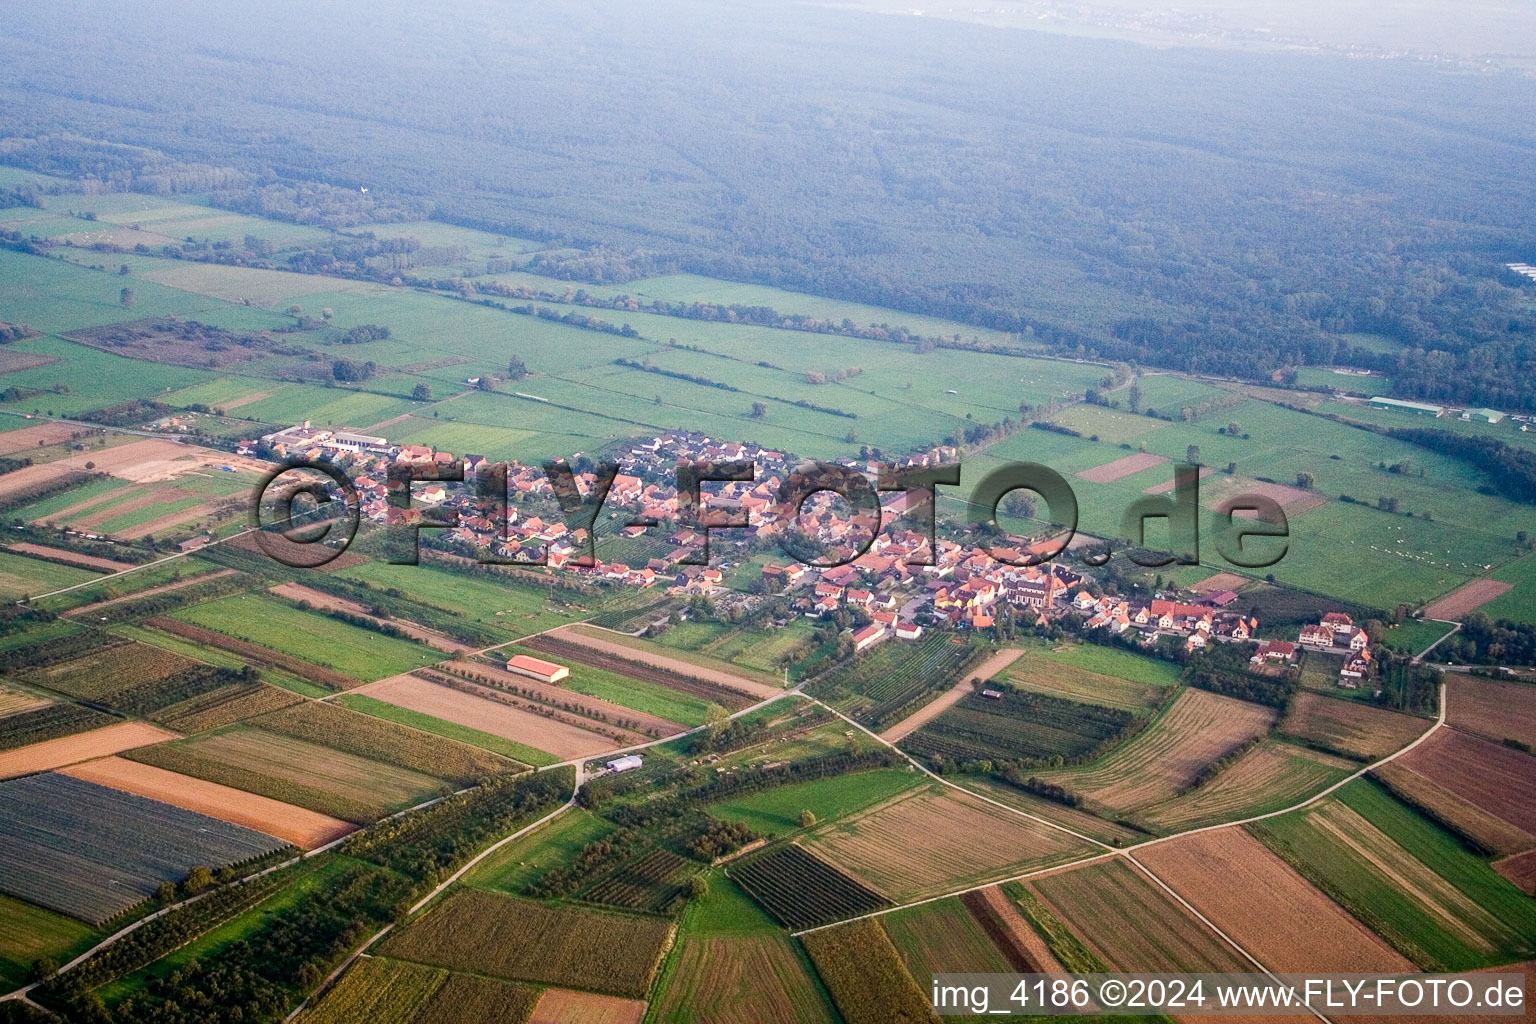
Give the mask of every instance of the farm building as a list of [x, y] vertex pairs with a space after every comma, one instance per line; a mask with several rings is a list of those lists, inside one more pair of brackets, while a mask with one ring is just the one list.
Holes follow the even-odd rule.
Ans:
[[884, 639], [888, 635], [885, 627], [877, 623], [873, 623], [860, 629], [853, 634], [854, 652], [862, 651]]
[[606, 767], [609, 771], [617, 773], [639, 768], [642, 764], [642, 759], [640, 755], [629, 754], [607, 762]]
[[538, 679], [548, 683], [554, 683], [569, 676], [569, 671], [567, 667], [529, 656], [520, 654], [512, 657], [507, 663], [508, 671]]
[[1385, 397], [1372, 397], [1369, 404], [1373, 408], [1407, 412], [1419, 415], [1441, 416], [1443, 407], [1428, 404], [1394, 399]]
[[1463, 411], [1460, 418], [1464, 420], [1478, 420], [1492, 424], [1501, 422], [1505, 418], [1505, 414], [1499, 411], [1485, 408], [1471, 409]]

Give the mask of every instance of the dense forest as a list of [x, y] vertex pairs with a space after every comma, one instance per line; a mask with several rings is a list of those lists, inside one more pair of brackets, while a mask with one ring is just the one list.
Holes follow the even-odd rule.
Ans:
[[725, 6], [696, 0], [503, 7], [477, 2], [446, 9], [313, 7], [288, 0], [243, 11], [172, 2], [79, 0], [8, 12], [0, 52], [10, 73], [0, 88], [0, 161], [122, 188], [204, 194], [231, 208], [331, 227], [430, 217], [576, 247], [542, 258], [541, 273], [604, 283], [684, 269], [947, 316], [1069, 351], [1196, 371], [1260, 377], [1293, 365], [1347, 361], [1387, 371], [1402, 395], [1536, 409], [1536, 328], [1531, 285], [1501, 270], [1503, 262], [1536, 259], [1536, 175], [1531, 174], [1533, 81], [1512, 75], [1458, 73], [1414, 62], [1171, 49], [755, 0]]

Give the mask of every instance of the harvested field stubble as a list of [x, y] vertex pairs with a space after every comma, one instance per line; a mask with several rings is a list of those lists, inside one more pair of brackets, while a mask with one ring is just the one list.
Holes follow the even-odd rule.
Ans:
[[875, 920], [867, 919], [804, 935], [801, 939], [817, 970], [847, 1024], [934, 1024], [937, 1020], [922, 989], [908, 972], [892, 942]]
[[1415, 966], [1367, 929], [1251, 835], [1236, 827], [1195, 834], [1148, 847], [1135, 856], [1212, 922], [1269, 969], [1281, 972], [1412, 972]]

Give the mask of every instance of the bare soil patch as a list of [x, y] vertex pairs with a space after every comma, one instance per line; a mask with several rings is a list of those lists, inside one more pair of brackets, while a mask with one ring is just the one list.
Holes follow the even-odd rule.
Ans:
[[72, 467], [65, 461], [28, 466], [0, 476], [0, 497], [7, 497], [14, 494], [20, 494], [31, 489], [47, 485], [72, 474], [78, 475], [82, 483], [86, 478], [83, 471]]
[[1076, 476], [1083, 480], [1096, 483], [1111, 482], [1170, 461], [1167, 457], [1150, 453], [1140, 453], [1120, 458], [1093, 468], [1079, 472]]
[[125, 750], [158, 743], [177, 738], [177, 734], [141, 722], [125, 722], [115, 725], [23, 747], [0, 753], [0, 779], [51, 770], [80, 762], [117, 754]]
[[1478, 579], [1470, 582], [1425, 607], [1424, 612], [1425, 618], [1449, 621], [1459, 621], [1463, 616], [1512, 589], [1512, 584], [1490, 579]]
[[[1227, 514], [1241, 499], [1241, 495], [1259, 495], [1270, 498], [1280, 505], [1287, 517], [1294, 517], [1326, 504], [1329, 498], [1318, 492], [1275, 483], [1256, 483], [1243, 488], [1239, 495], [1233, 495], [1222, 498], [1214, 508], [1220, 513]], [[1231, 514], [1238, 518], [1258, 519], [1258, 513], [1250, 509], [1239, 509]]]
[[1529, 895], [1536, 896], [1536, 849], [1502, 859], [1493, 864], [1495, 869], [1518, 888]]
[[113, 572], [134, 568], [134, 563], [118, 561], [28, 542], [9, 545], [7, 549], [14, 552], [79, 566]]
[[347, 822], [272, 799], [122, 758], [109, 757], [64, 768], [64, 774], [203, 814], [277, 837], [305, 849], [313, 849], [353, 831], [356, 827]]
[[1270, 969], [1282, 972], [1351, 972], [1412, 973], [1416, 968], [1247, 832], [1235, 827], [1199, 833], [1153, 846], [1137, 853], [1137, 858], [1218, 927]]
[[1022, 649], [1006, 649], [996, 653], [972, 672], [967, 672], [947, 691], [903, 720], [890, 727], [880, 734], [883, 739], [893, 743], [903, 738], [934, 719], [974, 691], [971, 681], [976, 678], [986, 680], [991, 679], [1008, 668], [1024, 653]]

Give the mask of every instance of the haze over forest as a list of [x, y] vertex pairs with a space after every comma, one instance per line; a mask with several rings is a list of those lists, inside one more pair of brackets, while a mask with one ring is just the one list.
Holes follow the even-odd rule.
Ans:
[[[171, 190], [213, 190], [221, 204], [337, 227], [425, 215], [584, 247], [580, 255], [542, 260], [543, 273], [605, 283], [681, 269], [853, 298], [1030, 334], [1069, 350], [1173, 368], [1261, 378], [1287, 364], [1344, 362], [1391, 371], [1401, 396], [1536, 408], [1536, 327], [1527, 284], [1501, 270], [1504, 262], [1536, 260], [1535, 81], [1515, 70], [1472, 71], [1453, 61], [1365, 59], [1271, 47], [1165, 46], [778, 2], [423, 6], [276, 3], [246, 8], [173, 2], [112, 4], [86, 1], [9, 11], [0, 44], [9, 73], [0, 93], [0, 114], [11, 134], [49, 140], [7, 142], [7, 162]], [[1315, 33], [1349, 47], [1352, 22], [1318, 13]], [[1349, 332], [1382, 334], [1404, 346], [1387, 354], [1354, 348]], [[127, 153], [62, 139], [64, 133], [152, 148], [157, 154]], [[1250, 5], [1220, 15], [1245, 32], [1262, 23]], [[1512, 14], [1506, 47], [1520, 53], [1526, 19]], [[1466, 26], [1497, 24], [1497, 5], [1469, 13]], [[1391, 43], [1367, 23], [1360, 46]], [[1487, 31], [1461, 49], [1483, 53]]]

